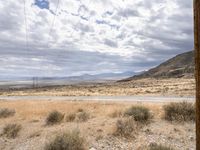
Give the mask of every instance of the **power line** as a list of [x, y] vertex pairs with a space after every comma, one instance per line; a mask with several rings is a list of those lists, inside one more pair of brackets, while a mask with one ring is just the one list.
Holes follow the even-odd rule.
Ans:
[[56, 15], [57, 15], [57, 11], [59, 6], [60, 0], [57, 0], [57, 3], [55, 13], [53, 17], [52, 23], [50, 27], [48, 38], [47, 45], [48, 43], [47, 48], [49, 46], [49, 42], [51, 33], [52, 32], [55, 21]]
[[[92, 0], [87, 0], [89, 1], [87, 7], [88, 5], [88, 9], [90, 5]], [[72, 37], [75, 31], [74, 29], [70, 34], [71, 34]], [[79, 22], [74, 25], [77, 26]], [[82, 3], [81, 2], [81, 4], [82, 4]]]
[[28, 33], [27, 24], [27, 20], [26, 7], [26, 0], [24, 0], [24, 14], [25, 28], [25, 32], [26, 46], [27, 51], [28, 49]]

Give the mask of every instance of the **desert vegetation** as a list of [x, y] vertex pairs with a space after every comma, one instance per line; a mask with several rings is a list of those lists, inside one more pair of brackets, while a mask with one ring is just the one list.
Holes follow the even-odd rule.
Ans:
[[[0, 119], [0, 129], [1, 133], [0, 140], [0, 149], [9, 149], [13, 148], [18, 149], [22, 149], [25, 147], [28, 149], [34, 148], [40, 150], [60, 150], [67, 149], [72, 146], [71, 150], [98, 149], [106, 150], [109, 149], [133, 149], [156, 150], [172, 150], [172, 148], [167, 146], [172, 146], [175, 150], [181, 147], [195, 149], [195, 125], [193, 121], [185, 121], [186, 123], [182, 124], [178, 124], [163, 120], [163, 115], [165, 115], [165, 110], [166, 106], [170, 106], [173, 104], [151, 103], [139, 103], [141, 104], [126, 102], [121, 102], [117, 103], [109, 102], [104, 103], [87, 101], [83, 102], [55, 101], [13, 101], [8, 103], [7, 101], [0, 101], [0, 105], [4, 108], [8, 108], [10, 110], [15, 109], [17, 113], [15, 116], [2, 119]], [[191, 111], [190, 107], [194, 104], [183, 102], [180, 106], [187, 108], [185, 114]], [[44, 119], [47, 125], [52, 125], [57, 124], [54, 126], [44, 126]], [[12, 141], [6, 142], [5, 138]], [[155, 142], [160, 144], [150, 144]], [[16, 124], [12, 124], [15, 120]], [[174, 146], [170, 144], [175, 143]], [[154, 115], [152, 119], [152, 114]]]
[[164, 118], [169, 121], [176, 121], [180, 122], [187, 121], [195, 121], [195, 111], [194, 104], [186, 102], [180, 102], [178, 103], [172, 103], [165, 105], [164, 105], [163, 109], [164, 107]]
[[133, 118], [135, 121], [143, 123], [147, 123], [151, 118], [150, 110], [147, 108], [143, 106], [133, 106], [129, 108], [125, 111], [124, 115], [127, 116], [129, 116]]
[[114, 110], [113, 112], [108, 115], [112, 118], [116, 118], [123, 117], [123, 111], [121, 110]]
[[68, 122], [74, 122], [72, 121], [81, 122], [85, 122], [90, 118], [90, 114], [83, 109], [81, 108], [80, 108], [76, 111], [78, 112], [72, 113], [70, 113], [66, 115], [65, 120]]
[[85, 141], [85, 139], [84, 138], [80, 136], [80, 134], [78, 130], [74, 130], [70, 132], [68, 131], [64, 133], [57, 135], [56, 136], [53, 140], [46, 144], [45, 149], [46, 150], [86, 150]]
[[149, 150], [175, 150], [173, 148], [163, 145], [155, 143], [151, 143], [149, 146]]
[[66, 118], [65, 120], [68, 122], [71, 122], [75, 120], [76, 116], [76, 113], [71, 113], [67, 115], [66, 115], [65, 119]]
[[15, 114], [15, 110], [13, 109], [4, 108], [0, 108], [0, 118], [6, 118], [14, 115]]
[[141, 96], [148, 95], [157, 95], [157, 96], [161, 95], [165, 95], [169, 96], [173, 95], [182, 96], [193, 96], [195, 93], [195, 80], [193, 79], [181, 78], [161, 79], [151, 78], [147, 78], [145, 79], [138, 79], [126, 82], [117, 82], [99, 83], [93, 84], [95, 83], [90, 83], [83, 85], [74, 85], [58, 86], [46, 87], [42, 87], [35, 89], [20, 89], [5, 91], [7, 90], [0, 90], [0, 94], [6, 96], [6, 95], [10, 96], [15, 95], [24, 95], [31, 96], [29, 95], [52, 96], [89, 96], [110, 95], [114, 95], [112, 96], [121, 95], [143, 95]]
[[8, 138], [16, 138], [18, 134], [22, 127], [20, 124], [9, 124], [5, 125], [5, 127], [3, 129], [2, 135]]
[[60, 112], [56, 110], [55, 110], [51, 112], [50, 112], [47, 117], [46, 119], [46, 123], [47, 125], [51, 125], [60, 123], [63, 119], [64, 118], [64, 114], [63, 114]]
[[131, 138], [135, 137], [135, 136], [137, 133], [138, 128], [136, 122], [135, 123], [134, 119], [130, 118], [125, 118], [123, 119], [117, 120], [113, 135], [118, 136], [124, 137], [127, 138]]
[[76, 115], [76, 121], [80, 122], [84, 122], [88, 120], [90, 116], [89, 113], [88, 113], [84, 111], [82, 112], [78, 112]]

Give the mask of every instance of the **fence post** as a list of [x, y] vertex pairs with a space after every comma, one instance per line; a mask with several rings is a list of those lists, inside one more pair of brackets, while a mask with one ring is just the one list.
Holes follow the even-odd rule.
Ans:
[[195, 70], [196, 88], [196, 149], [199, 150], [200, 150], [200, 0], [194, 0], [193, 4], [194, 14], [194, 39], [195, 57]]

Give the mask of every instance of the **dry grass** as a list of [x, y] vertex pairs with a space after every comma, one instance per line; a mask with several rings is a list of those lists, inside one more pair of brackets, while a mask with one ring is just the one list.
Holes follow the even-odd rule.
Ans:
[[108, 115], [112, 118], [118, 118], [123, 116], [123, 111], [121, 110], [115, 110], [110, 114]]
[[153, 143], [149, 145], [149, 150], [175, 150], [173, 148], [163, 145], [154, 143]]
[[64, 114], [61, 113], [55, 110], [51, 112], [50, 112], [47, 117], [46, 119], [46, 123], [47, 125], [51, 125], [60, 123], [63, 119], [64, 118]]
[[[138, 134], [133, 131], [132, 136], [135, 136], [134, 144], [131, 138], [130, 141], [130, 146], [129, 148], [123, 145], [130, 140], [128, 140], [121, 138], [110, 136], [113, 132], [113, 127], [119, 118], [112, 118], [108, 115], [117, 110], [121, 110], [123, 112], [132, 106], [139, 106], [136, 102], [105, 102], [86, 101], [82, 102], [78, 101], [56, 101], [52, 100], [46, 101], [38, 101], [24, 100], [22, 101], [0, 101], [0, 105], [2, 108], [15, 109], [17, 113], [15, 116], [3, 119], [0, 119], [0, 129], [3, 129], [4, 125], [15, 122], [15, 123], [23, 125], [23, 130], [20, 131], [20, 136], [18, 136], [16, 140], [11, 140], [8, 145], [8, 142], [4, 141], [4, 137], [0, 137], [0, 149], [24, 149], [24, 147], [28, 149], [43, 149], [47, 141], [52, 141], [56, 137], [58, 133], [63, 132], [77, 128], [79, 129], [81, 134], [85, 136], [88, 146], [91, 147], [95, 145], [101, 144], [104, 146], [107, 142], [113, 149], [113, 145], [117, 144], [126, 147], [123, 149], [138, 149], [141, 145], [148, 146], [152, 139], [159, 143], [168, 142], [176, 143], [173, 147], [178, 149], [180, 145], [185, 148], [195, 149], [195, 128], [194, 123], [190, 122], [183, 124], [173, 124], [169, 122], [162, 120], [163, 112], [162, 103], [138, 103], [141, 105], [146, 107], [151, 110], [152, 113], [155, 114], [152, 122], [143, 127], [141, 130], [137, 130]], [[63, 121], [63, 123], [53, 126], [44, 127], [44, 121], [48, 114], [53, 110], [58, 110], [64, 114], [77, 113], [78, 108], [84, 108], [84, 112], [88, 112], [93, 116], [89, 121], [82, 123], [78, 123], [75, 121], [70, 123]], [[177, 139], [183, 139], [185, 143], [180, 143]], [[192, 135], [193, 141], [189, 140]], [[100, 140], [96, 141], [100, 136], [101, 138]], [[168, 139], [170, 135], [170, 141]], [[127, 118], [122, 118], [123, 120]], [[174, 130], [176, 127], [176, 131]]]
[[[131, 105], [137, 105], [137, 103], [131, 102], [133, 103], [125, 102], [117, 102], [119, 103], [113, 102], [106, 102], [108, 103], [96, 102], [86, 101], [82, 102], [58, 101], [44, 101], [46, 100], [40, 101], [21, 100], [17, 101], [0, 101], [0, 106], [6, 108], [11, 109], [15, 109], [18, 115], [14, 117], [23, 118], [28, 121], [36, 120], [40, 120], [42, 118], [46, 118], [47, 115], [53, 110], [58, 110], [63, 113], [65, 114], [69, 114], [69, 112], [74, 112], [74, 110], [78, 110], [80, 108], [84, 108], [87, 113], [89, 109], [91, 113], [95, 114], [96, 117], [108, 116], [113, 112], [116, 110], [122, 110], [122, 111], [126, 109]], [[159, 118], [163, 115], [162, 112], [162, 104], [160, 103], [145, 103], [145, 107], [149, 108], [154, 114], [156, 114], [155, 118]], [[0, 124], [1, 123], [5, 122], [2, 120], [0, 120]]]
[[74, 122], [72, 121], [81, 122], [85, 122], [90, 118], [90, 114], [83, 109], [81, 108], [80, 108], [76, 111], [78, 112], [72, 113], [68, 113], [70, 114], [66, 115], [65, 120], [68, 122]]
[[18, 134], [22, 127], [20, 124], [8, 124], [3, 128], [3, 132], [2, 135], [6, 136], [8, 138], [16, 138]]
[[137, 123], [131, 118], [125, 118], [123, 119], [117, 120], [114, 133], [113, 134], [113, 135], [118, 136], [124, 137], [127, 138], [131, 138], [135, 137], [136, 134], [138, 129], [137, 127]]
[[71, 132], [69, 132], [63, 133], [58, 135], [50, 142], [46, 144], [45, 149], [46, 150], [86, 150], [85, 142], [84, 138], [79, 135], [79, 131], [75, 130]]
[[65, 119], [67, 122], [71, 122], [75, 120], [76, 117], [76, 113], [71, 113], [67, 115], [66, 115]]
[[133, 80], [135, 81], [116, 83], [92, 84], [93, 83], [86, 85], [70, 85], [54, 87], [47, 87], [36, 89], [31, 89], [12, 91], [3, 91], [2, 90], [1, 95], [40, 95], [45, 96], [43, 95], [60, 96], [72, 96], [79, 95], [84, 96], [97, 95], [95, 96], [104, 95], [168, 95], [193, 96], [195, 93], [195, 80], [193, 79], [176, 78], [168, 79], [150, 79], [146, 78], [148, 79]]
[[150, 110], [147, 108], [143, 106], [133, 106], [129, 108], [125, 111], [124, 115], [127, 116], [133, 117], [134, 120], [142, 123], [147, 123], [151, 118]]
[[171, 103], [167, 105], [166, 104], [163, 108], [165, 113], [164, 114], [164, 118], [169, 121], [176, 121], [180, 122], [185, 121], [195, 121], [195, 111], [194, 104], [186, 102], [182, 102], [178, 103]]
[[76, 115], [76, 121], [79, 122], [85, 122], [90, 118], [90, 114], [84, 111], [82, 112], [78, 112]]
[[14, 109], [2, 108], [0, 110], [0, 118], [6, 118], [12, 116], [14, 116], [15, 112], [15, 110]]

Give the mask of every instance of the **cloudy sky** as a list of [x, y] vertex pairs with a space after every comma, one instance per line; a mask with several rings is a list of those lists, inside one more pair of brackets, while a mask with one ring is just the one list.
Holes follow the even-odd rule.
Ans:
[[6, 0], [0, 2], [0, 76], [64, 76], [79, 75], [87, 73], [92, 74], [111, 72], [141, 71], [157, 65], [167, 59], [177, 54], [193, 49], [193, 23], [192, 0], [25, 0], [25, 12], [24, 9], [24, 0]]

